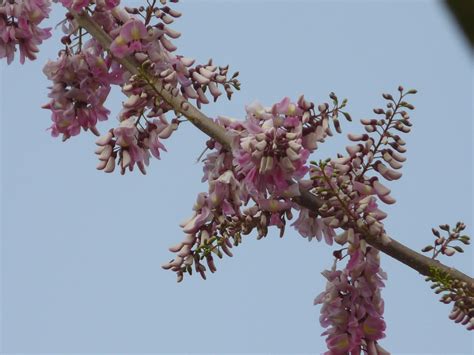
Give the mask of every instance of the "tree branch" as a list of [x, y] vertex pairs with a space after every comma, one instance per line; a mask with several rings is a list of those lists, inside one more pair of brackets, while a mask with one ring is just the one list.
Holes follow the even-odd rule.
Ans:
[[464, 33], [465, 37], [469, 42], [471, 49], [474, 49], [474, 20], [473, 22], [474, 14], [474, 2], [471, 0], [445, 0], [445, 6], [447, 6], [459, 26], [461, 31]]
[[[433, 276], [436, 271], [442, 271], [450, 277], [466, 283], [468, 288], [474, 292], [474, 279], [456, 269], [443, 264], [436, 260], [431, 259], [409, 248], [393, 239], [385, 243], [379, 238], [368, 233], [363, 236], [369, 244], [397, 260], [426, 276]], [[180, 95], [174, 96], [168, 91], [164, 89], [163, 84], [155, 78], [148, 78], [149, 83], [153, 88], [175, 111], [180, 113], [187, 118], [190, 122], [207, 135], [217, 141], [224, 146], [230, 149], [231, 141], [224, 128], [216, 124], [202, 112]], [[112, 39], [85, 13], [77, 14], [79, 13], [72, 12], [79, 25], [84, 28], [101, 44], [104, 49], [109, 49]], [[323, 202], [316, 196], [300, 186], [301, 195], [294, 200], [302, 206], [312, 210], [317, 210], [322, 206]], [[133, 57], [128, 56], [121, 59], [116, 58], [129, 72], [136, 75], [140, 75], [139, 65]]]

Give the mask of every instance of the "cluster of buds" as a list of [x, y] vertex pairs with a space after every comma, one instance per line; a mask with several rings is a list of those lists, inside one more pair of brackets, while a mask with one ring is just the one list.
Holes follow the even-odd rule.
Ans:
[[427, 245], [421, 251], [427, 253], [432, 251], [432, 259], [435, 259], [441, 254], [448, 256], [453, 256], [456, 252], [461, 253], [465, 252], [460, 245], [451, 245], [454, 243], [469, 245], [470, 243], [470, 237], [467, 235], [461, 235], [461, 232], [466, 228], [465, 224], [461, 222], [457, 222], [455, 227], [451, 229], [451, 228], [448, 224], [440, 225], [439, 228], [447, 233], [446, 237], [442, 236], [439, 230], [432, 228], [432, 232], [435, 238], [433, 245]]
[[216, 272], [213, 254], [222, 259], [223, 254], [232, 256], [231, 248], [241, 243], [241, 235], [250, 233], [256, 222], [247, 214], [242, 212], [241, 208], [245, 195], [240, 182], [235, 178], [232, 162], [232, 155], [226, 151], [218, 143], [214, 145], [217, 151], [209, 154], [205, 161], [203, 181], [208, 181], [209, 187], [208, 193], [200, 193], [193, 208], [194, 214], [180, 225], [186, 235], [184, 241], [170, 248], [170, 251], [177, 253], [177, 257], [162, 267], [177, 272], [178, 282], [182, 280], [185, 273], [192, 274], [193, 269], [205, 279], [207, 268], [202, 262], [205, 258], [208, 267], [211, 272]]
[[[435, 268], [431, 270], [431, 276], [427, 277], [426, 281], [432, 282], [431, 288], [434, 289], [436, 294], [444, 293], [439, 301], [446, 304], [453, 303], [453, 308], [449, 318], [456, 322], [465, 325], [468, 330], [474, 330], [474, 294], [471, 288], [464, 282], [456, 279], [452, 279], [442, 272]], [[440, 225], [439, 228], [448, 234], [443, 237], [438, 229], [432, 228], [432, 232], [435, 238], [433, 245], [428, 245], [422, 249], [422, 252], [432, 252], [432, 259], [436, 259], [441, 254], [448, 256], [453, 256], [456, 252], [461, 253], [465, 252], [460, 245], [451, 245], [454, 243], [470, 245], [470, 236], [461, 234], [467, 226], [461, 221], [456, 223], [455, 227], [451, 228], [448, 224]]]
[[[294, 224], [301, 234], [309, 238], [315, 237], [320, 241], [323, 233], [329, 244], [332, 240], [344, 247], [334, 252], [336, 261], [350, 258], [342, 271], [337, 271], [335, 266], [324, 275], [329, 279], [327, 289], [316, 300], [316, 304], [323, 304], [320, 321], [323, 327], [328, 328], [322, 335], [327, 335], [326, 341], [331, 354], [359, 353], [363, 351], [372, 354], [383, 354], [387, 353], [376, 342], [384, 336], [383, 305], [380, 294], [380, 289], [386, 276], [380, 268], [378, 251], [368, 246], [362, 236], [369, 235], [380, 238], [383, 242], [389, 240], [381, 221], [388, 215], [378, 208], [378, 200], [390, 205], [395, 202], [388, 188], [381, 183], [380, 177], [390, 181], [402, 177], [398, 170], [405, 159], [403, 155], [405, 142], [397, 135], [391, 132], [410, 125], [408, 114], [401, 108], [413, 106], [402, 100], [409, 92], [404, 95], [403, 88], [399, 88], [400, 96], [396, 102], [391, 95], [384, 94], [388, 110], [374, 109], [375, 114], [385, 115], [382, 119], [361, 120], [367, 134], [349, 134], [348, 139], [359, 143], [345, 148], [348, 155], [313, 163], [310, 171], [312, 192], [323, 201], [323, 205], [316, 211], [300, 210], [299, 218]], [[379, 176], [367, 176], [370, 171], [377, 172]], [[335, 235], [336, 228], [343, 229], [343, 233]]]
[[[280, 231], [280, 238], [284, 233], [287, 221], [293, 218], [292, 210], [298, 206], [290, 199], [300, 195], [299, 187], [297, 183], [308, 171], [307, 162], [308, 155], [315, 150], [318, 142], [323, 142], [326, 137], [332, 134], [328, 121], [331, 115], [336, 119], [336, 111], [342, 108], [345, 103], [330, 110], [328, 104], [320, 105], [318, 114], [314, 110], [315, 105], [306, 101], [301, 96], [297, 103], [293, 103], [288, 97], [268, 109], [256, 102], [246, 107], [247, 119], [242, 123], [226, 117], [219, 117], [216, 122], [225, 128], [232, 139], [232, 152], [228, 151], [218, 143], [212, 140], [208, 142], [208, 148], [216, 149], [205, 158], [203, 181], [209, 182], [209, 192], [200, 194], [194, 208], [194, 215], [181, 225], [186, 236], [185, 241], [169, 249], [178, 256], [162, 267], [177, 272], [179, 282], [183, 279], [184, 273], [192, 274], [192, 267], [204, 277], [207, 269], [201, 262], [205, 258], [212, 273], [216, 269], [211, 253], [222, 256], [221, 250], [230, 256], [229, 247], [240, 243], [242, 235], [248, 234], [253, 230], [257, 231], [259, 239], [267, 236], [269, 226], [276, 226]], [[327, 241], [331, 242], [335, 232], [319, 220], [315, 221], [320, 224]]]
[[52, 0], [58, 3], [58, 1], [66, 8], [74, 11], [79, 12], [90, 6], [95, 5], [98, 9], [111, 10], [120, 4], [120, 0]]
[[[347, 138], [359, 144], [346, 147], [347, 155], [340, 155], [335, 159], [330, 159], [317, 163], [313, 161], [310, 173], [312, 181], [312, 191], [325, 202], [318, 212], [325, 224], [329, 227], [346, 229], [351, 228], [362, 234], [370, 234], [388, 240], [381, 220], [385, 218], [386, 214], [378, 208], [377, 200], [390, 205], [396, 201], [390, 194], [390, 190], [380, 182], [379, 177], [366, 175], [371, 171], [375, 171], [383, 178], [390, 181], [401, 178], [400, 167], [405, 158], [402, 154], [405, 150], [403, 138], [391, 132], [411, 125], [408, 114], [402, 109], [406, 107], [413, 109], [412, 105], [404, 101], [405, 95], [414, 94], [414, 89], [404, 93], [403, 87], [399, 87], [400, 94], [398, 100], [394, 100], [391, 94], [382, 95], [388, 101], [386, 110], [379, 108], [374, 110], [375, 114], [384, 115], [383, 119], [362, 119], [361, 122], [368, 133], [362, 134], [349, 134]], [[305, 220], [308, 213], [302, 209], [296, 228], [304, 230], [307, 237], [316, 236], [317, 228], [313, 229], [313, 235], [309, 234], [311, 230], [307, 225], [313, 223]], [[383, 162], [389, 163], [390, 167], [386, 166]]]
[[142, 173], [146, 175], [146, 168], [149, 164], [149, 160], [151, 155], [160, 160], [160, 150], [166, 151], [166, 150], [160, 139], [165, 139], [169, 137], [173, 131], [177, 129], [179, 122], [176, 118], [169, 123], [162, 114], [159, 119], [155, 119], [151, 122], [145, 119], [145, 123], [141, 123], [142, 116], [137, 118], [132, 117], [122, 120], [119, 127], [112, 129], [98, 139], [96, 143], [99, 147], [96, 151], [99, 159], [98, 170], [102, 170], [107, 173], [113, 172], [117, 164], [120, 168], [121, 175], [125, 174], [126, 170], [133, 171], [136, 164]]
[[57, 136], [61, 133], [65, 140], [80, 133], [81, 128], [85, 130], [91, 130], [94, 134], [99, 135], [96, 126], [97, 122], [106, 120], [110, 112], [103, 106], [111, 88], [111, 84], [117, 83], [117, 77], [120, 77], [121, 69], [110, 57], [104, 58], [104, 53], [96, 41], [90, 40], [80, 53], [74, 54], [66, 50], [62, 51], [57, 61], [48, 61], [43, 70], [45, 74], [52, 83], [49, 95], [51, 101], [42, 107], [51, 110], [53, 123], [51, 127], [52, 135]]
[[[206, 92], [210, 93], [215, 101], [224, 91], [230, 100], [234, 88], [239, 90], [240, 84], [236, 73], [228, 80], [228, 66], [222, 67], [214, 66], [211, 59], [204, 65], [193, 65], [195, 60], [171, 53], [177, 49], [171, 41], [181, 35], [168, 26], [181, 14], [167, 5], [167, 1], [153, 1], [139, 8], [119, 7], [119, 0], [97, 0], [93, 1], [61, 0], [62, 4], [70, 10], [62, 24], [65, 35], [61, 40], [65, 47], [57, 61], [48, 63], [44, 71], [53, 84], [50, 96], [53, 100], [44, 107], [51, 109], [53, 122], [52, 131], [53, 136], [63, 134], [63, 140], [79, 133], [82, 128], [98, 135], [96, 123], [106, 119], [109, 113], [103, 106], [112, 85], [119, 85], [126, 96], [119, 118], [120, 126], [99, 139], [97, 152], [100, 160], [98, 168], [107, 172], [113, 171], [116, 163], [121, 167], [120, 171], [133, 170], [135, 163], [143, 174], [151, 156], [159, 158], [159, 150], [165, 150], [159, 140], [168, 138], [178, 125], [177, 117], [169, 125], [164, 115], [171, 111], [176, 117], [181, 115], [162, 99], [156, 88], [157, 83], [174, 96], [181, 94], [186, 100], [195, 99], [198, 106], [209, 103]], [[87, 8], [92, 19], [108, 33], [112, 40], [109, 54], [79, 26], [73, 14], [81, 11]], [[127, 56], [139, 64], [139, 74], [129, 75], [117, 61]], [[142, 126], [139, 121], [147, 121]]]
[[336, 235], [334, 228], [330, 227], [317, 213], [306, 208], [299, 207], [300, 211], [298, 217], [292, 225], [300, 234], [302, 236], [310, 241], [315, 238], [320, 242], [323, 238], [327, 244], [332, 245], [334, 238]]
[[431, 276], [427, 277], [425, 281], [432, 282], [431, 288], [433, 289], [436, 294], [442, 294], [440, 302], [447, 304], [453, 304], [452, 310], [449, 316], [450, 319], [465, 326], [470, 331], [474, 330], [474, 293], [472, 289], [472, 285], [468, 286], [466, 282], [455, 279], [453, 279], [443, 272], [435, 268], [431, 268]]
[[381, 355], [389, 354], [376, 342], [386, 336], [384, 332], [386, 327], [383, 317], [384, 305], [380, 290], [383, 286], [386, 275], [380, 267], [380, 259], [378, 250], [366, 245], [357, 233], [350, 228], [347, 232], [350, 243], [347, 253], [351, 257], [344, 269], [337, 271], [337, 261], [341, 259], [342, 254], [337, 256], [332, 268], [321, 273], [327, 280], [326, 290], [316, 297], [314, 304], [322, 304], [320, 320], [321, 325], [328, 329], [321, 335], [327, 335], [326, 341], [329, 351], [325, 354], [359, 354], [363, 351], [368, 354]]
[[[194, 66], [195, 62], [193, 59], [173, 54], [177, 48], [172, 41], [180, 37], [180, 33], [168, 27], [174, 20], [182, 14], [168, 6], [158, 7], [153, 3], [146, 7], [132, 8], [126, 7], [124, 12], [118, 16], [124, 24], [114, 29], [110, 34], [114, 39], [111, 45], [111, 53], [118, 58], [122, 58], [127, 55], [133, 55], [138, 62], [147, 68], [143, 74], [145, 83], [151, 84], [159, 80], [163, 83], [165, 89], [174, 95], [180, 94], [187, 100], [196, 100], [197, 107], [210, 102], [205, 92], [209, 92], [215, 102], [222, 94], [221, 86], [230, 100], [234, 89], [240, 89], [240, 84], [237, 79], [238, 73], [233, 74], [231, 78], [227, 78], [229, 66], [218, 67], [210, 60], [204, 65], [199, 64]], [[135, 15], [141, 15], [143, 20]], [[115, 14], [119, 11], [115, 9]]]
[[[233, 155], [217, 142], [210, 140], [207, 144], [208, 148], [215, 149], [206, 156], [203, 169], [204, 173], [202, 181], [207, 181], [209, 186], [208, 192], [199, 194], [193, 209], [193, 215], [181, 224], [183, 231], [186, 235], [182, 242], [170, 248], [170, 251], [177, 254], [175, 258], [163, 266], [164, 269], [170, 269], [176, 273], [178, 282], [182, 281], [185, 273], [192, 275], [193, 270], [205, 279], [208, 268], [212, 273], [217, 270], [214, 260], [214, 255], [221, 259], [224, 255], [233, 256], [231, 248], [240, 244], [243, 234], [249, 234], [255, 227], [263, 234], [262, 225], [266, 227], [259, 218], [251, 213], [249, 209], [242, 211], [242, 207], [248, 197], [243, 186], [236, 176], [233, 164]], [[244, 129], [240, 123], [224, 117], [220, 117], [217, 122], [232, 134], [236, 135]]]
[[36, 54], [39, 51], [38, 46], [45, 40], [51, 37], [51, 28], [41, 28], [40, 25], [43, 20], [49, 17], [51, 2], [50, 0], [2, 0], [0, 3], [0, 59], [6, 58], [9, 65], [12, 62], [18, 46], [20, 53], [20, 63], [23, 64], [26, 58], [32, 60], [36, 59]]
[[245, 176], [244, 182], [249, 192], [258, 199], [265, 199], [268, 193], [274, 197], [289, 198], [299, 195], [299, 190], [294, 182], [301, 180], [308, 171], [307, 160], [310, 154], [316, 149], [319, 142], [323, 142], [328, 135], [333, 135], [328, 121], [331, 115], [337, 131], [341, 130], [337, 116], [338, 112], [345, 106], [345, 101], [340, 107], [336, 104], [331, 111], [326, 103], [318, 106], [319, 112], [315, 112], [315, 104], [307, 101], [301, 96], [295, 104], [287, 97], [270, 108], [266, 108], [256, 101], [246, 107], [247, 115], [244, 125], [245, 133], [240, 135], [240, 139], [234, 147], [234, 152], [236, 168], [240, 175]]

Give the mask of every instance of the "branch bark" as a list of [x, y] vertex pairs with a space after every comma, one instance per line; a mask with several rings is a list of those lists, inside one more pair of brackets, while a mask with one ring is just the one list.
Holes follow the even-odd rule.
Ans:
[[[389, 242], [384, 242], [375, 236], [365, 233], [364, 238], [369, 244], [388, 255], [422, 274], [426, 276], [434, 276], [435, 271], [444, 273], [453, 279], [457, 279], [466, 283], [469, 289], [474, 293], [474, 279], [456, 269], [443, 264], [440, 262], [427, 257], [415, 251], [400, 243], [392, 238]], [[165, 90], [162, 83], [158, 80], [154, 78], [149, 78], [149, 82], [153, 88], [175, 111], [180, 113], [205, 134], [214, 139], [224, 146], [230, 148], [231, 143], [230, 138], [226, 133], [225, 129], [215, 123], [201, 111], [191, 104], [181, 95], [173, 96], [169, 91]], [[85, 13], [78, 14], [73, 12], [74, 17], [79, 25], [87, 30], [104, 48], [108, 50], [112, 41], [109, 35], [105, 32]], [[301, 196], [294, 200], [302, 206], [312, 210], [318, 210], [322, 205], [322, 201], [316, 196], [300, 186]], [[133, 57], [128, 56], [124, 58], [116, 58], [129, 72], [136, 75], [140, 75], [139, 65]]]

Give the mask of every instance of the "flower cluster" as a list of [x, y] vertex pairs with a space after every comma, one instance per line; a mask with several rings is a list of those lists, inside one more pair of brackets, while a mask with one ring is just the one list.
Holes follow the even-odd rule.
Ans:
[[95, 4], [99, 9], [110, 10], [114, 8], [120, 4], [120, 0], [52, 0], [56, 2], [60, 2], [65, 8], [78, 12], [81, 11], [87, 7]]
[[51, 28], [43, 28], [39, 27], [41, 23], [44, 19], [49, 17], [50, 8], [51, 4], [50, 0], [5, 0], [0, 3], [0, 58], [6, 58], [9, 65], [12, 62], [18, 46], [20, 53], [20, 63], [23, 64], [26, 58], [32, 60], [36, 59], [36, 54], [39, 51], [38, 46], [45, 40], [51, 36]]
[[[435, 268], [431, 271], [432, 276], [426, 278], [426, 281], [433, 282], [431, 287], [437, 294], [443, 293], [440, 301], [446, 304], [453, 303], [453, 309], [448, 317], [456, 322], [465, 325], [468, 330], [474, 330], [474, 294], [471, 287], [470, 289], [467, 284], [468, 283], [453, 279], [439, 270]], [[436, 259], [441, 254], [448, 256], [453, 256], [456, 252], [460, 253], [465, 252], [461, 246], [452, 244], [457, 242], [466, 245], [470, 245], [470, 236], [461, 234], [467, 226], [461, 222], [457, 222], [453, 229], [448, 224], [440, 225], [439, 228], [447, 233], [447, 237], [442, 236], [437, 229], [433, 228], [432, 231], [435, 238], [434, 245], [428, 245], [421, 250], [424, 252], [432, 252], [432, 259]]]
[[386, 327], [383, 317], [384, 305], [380, 291], [386, 276], [380, 267], [379, 252], [365, 243], [351, 228], [344, 233], [349, 245], [347, 254], [350, 258], [344, 269], [337, 270], [336, 261], [343, 256], [338, 256], [331, 270], [327, 270], [322, 273], [327, 280], [326, 290], [316, 297], [314, 304], [322, 304], [320, 320], [322, 326], [329, 329], [322, 333], [327, 336], [326, 340], [329, 351], [325, 354], [333, 355], [353, 353], [358, 355], [362, 350], [369, 354], [389, 354], [376, 342], [385, 336], [384, 331]]
[[[349, 259], [343, 270], [332, 269], [324, 274], [328, 281], [327, 289], [316, 300], [316, 304], [323, 304], [320, 321], [322, 326], [328, 328], [323, 334], [327, 336], [326, 341], [331, 354], [359, 353], [363, 350], [372, 354], [382, 354], [387, 353], [376, 342], [384, 337], [383, 304], [380, 294], [380, 289], [386, 276], [380, 268], [378, 252], [367, 245], [363, 237], [369, 235], [385, 242], [390, 241], [381, 222], [388, 215], [378, 208], [378, 200], [388, 204], [395, 202], [388, 188], [380, 182], [379, 177], [390, 181], [401, 177], [400, 169], [405, 158], [402, 154], [406, 151], [404, 140], [392, 131], [408, 132], [411, 125], [408, 114], [403, 108], [413, 109], [413, 106], [402, 100], [414, 91], [409, 91], [405, 94], [400, 86], [400, 96], [397, 101], [389, 94], [382, 95], [388, 101], [387, 110], [375, 108], [374, 113], [385, 116], [381, 119], [361, 119], [367, 134], [349, 134], [348, 138], [358, 144], [346, 147], [347, 154], [313, 164], [310, 172], [312, 192], [322, 199], [322, 205], [317, 212], [301, 209], [299, 217], [294, 226], [304, 236], [320, 240], [323, 234], [328, 242], [332, 239], [345, 248], [334, 252], [336, 260]], [[343, 229], [343, 233], [335, 235], [335, 228]], [[376, 172], [379, 176], [368, 176], [369, 171]]]
[[[178, 282], [182, 280], [185, 272], [192, 274], [192, 266], [205, 279], [206, 268], [201, 262], [204, 258], [211, 272], [216, 272], [213, 254], [221, 258], [223, 253], [232, 256], [230, 249], [234, 245], [239, 245], [246, 219], [241, 210], [243, 193], [242, 186], [235, 176], [232, 164], [232, 155], [225, 151], [221, 147], [217, 147], [219, 151], [209, 154], [206, 160], [204, 169], [205, 173], [203, 180], [207, 180], [209, 184], [209, 192], [199, 194], [193, 209], [194, 213], [188, 220], [184, 221], [181, 225], [186, 236], [184, 241], [169, 249], [177, 254], [176, 258], [165, 264], [163, 268], [175, 271], [178, 277]], [[233, 238], [233, 243], [229, 240]]]
[[[208, 181], [208, 191], [198, 194], [191, 218], [182, 223], [185, 240], [169, 249], [177, 256], [163, 267], [177, 273], [178, 281], [194, 271], [206, 279], [206, 270], [216, 271], [214, 256], [232, 255], [231, 248], [240, 244], [243, 236], [256, 230], [259, 238], [266, 237], [270, 226], [278, 227], [281, 238], [296, 209], [299, 217], [291, 224], [304, 237], [343, 246], [334, 252], [334, 267], [322, 273], [327, 280], [326, 290], [315, 299], [315, 304], [322, 304], [320, 321], [325, 330], [328, 354], [388, 354], [377, 342], [385, 336], [384, 306], [380, 293], [387, 275], [381, 270], [379, 252], [367, 244], [365, 239], [389, 242], [382, 220], [388, 215], [379, 209], [379, 201], [391, 205], [396, 201], [380, 180], [398, 180], [404, 160], [405, 142], [398, 134], [411, 132], [411, 122], [407, 111], [415, 108], [403, 99], [414, 92], [399, 87], [400, 95], [397, 100], [385, 93], [386, 108], [374, 109], [379, 118], [361, 120], [366, 133], [347, 135], [353, 145], [346, 147], [347, 154], [323, 161], [308, 163], [309, 157], [326, 138], [340, 131], [339, 115], [351, 120], [350, 115], [342, 110], [346, 104], [331, 93], [332, 109], [327, 103], [317, 106], [301, 97], [294, 103], [288, 97], [268, 108], [255, 101], [247, 107], [246, 121], [240, 122], [220, 116], [216, 121], [231, 137], [232, 144], [209, 140], [206, 147], [213, 150], [204, 160], [204, 181]], [[159, 159], [165, 148], [162, 142], [178, 128], [181, 118], [190, 107], [189, 101], [194, 100], [199, 108], [225, 94], [229, 100], [239, 88], [238, 72], [229, 76], [229, 66], [215, 66], [212, 60], [196, 65], [194, 60], [174, 53], [178, 50], [173, 42], [181, 34], [169, 27], [181, 14], [167, 4], [179, 0], [151, 0], [141, 7], [120, 7], [120, 0], [52, 0], [62, 4], [68, 11], [62, 24], [64, 48], [56, 61], [48, 61], [43, 71], [52, 83], [46, 108], [52, 111], [51, 135], [66, 139], [88, 130], [99, 136], [97, 122], [107, 120], [109, 112], [104, 105], [113, 84], [119, 86], [126, 97], [118, 117], [119, 124], [97, 140], [98, 169], [111, 174], [117, 166], [122, 174], [137, 167], [144, 175], [151, 157]], [[5, 0], [0, 2], [0, 57], [11, 63], [18, 49], [22, 65], [28, 59], [35, 60], [39, 44], [51, 36], [50, 28], [41, 28], [40, 24], [50, 13], [51, 0]], [[429, 278], [444, 303], [454, 303], [450, 319], [467, 326], [468, 330], [474, 330], [474, 298], [471, 285], [451, 278], [434, 267]], [[435, 243], [422, 249], [435, 259], [440, 253], [449, 256], [464, 250], [456, 242], [469, 244], [469, 237], [460, 233], [466, 227], [460, 221], [451, 232], [448, 224], [439, 227], [450, 234], [446, 239], [434, 228]], [[318, 199], [318, 209], [310, 210], [296, 204], [306, 194]], [[91, 37], [82, 25], [92, 32], [103, 31], [102, 36]], [[348, 261], [341, 270], [336, 267], [345, 257]], [[123, 68], [135, 67], [130, 73]], [[91, 19], [95, 26], [86, 26]]]
[[443, 293], [440, 302], [447, 304], [453, 303], [453, 307], [451, 312], [449, 318], [455, 322], [466, 326], [466, 330], [473, 331], [474, 329], [474, 293], [472, 290], [472, 285], [469, 286], [466, 282], [451, 278], [449, 275], [436, 268], [432, 268], [431, 272], [431, 276], [427, 277], [425, 281], [432, 282], [431, 288], [438, 294]]
[[446, 224], [444, 225], [440, 225], [439, 228], [449, 234], [447, 237], [442, 236], [440, 232], [436, 229], [432, 227], [432, 232], [435, 237], [433, 245], [428, 245], [422, 249], [422, 252], [429, 253], [427, 252], [432, 252], [432, 259], [435, 259], [441, 254], [448, 256], [453, 256], [456, 252], [463, 253], [464, 251], [462, 247], [458, 245], [451, 245], [454, 243], [460, 243], [466, 245], [470, 245], [470, 237], [467, 235], [461, 235], [461, 233], [466, 227], [464, 223], [458, 222], [455, 227], [451, 230], [450, 226]]
[[133, 171], [135, 163], [143, 174], [146, 174], [146, 168], [149, 164], [149, 160], [151, 155], [160, 160], [160, 150], [165, 151], [166, 150], [160, 139], [165, 139], [169, 137], [173, 131], [177, 129], [179, 123], [175, 118], [170, 124], [162, 114], [159, 119], [155, 119], [151, 122], [146, 119], [143, 127], [140, 118], [136, 119], [132, 117], [122, 120], [119, 127], [112, 129], [100, 138], [96, 143], [100, 147], [95, 151], [99, 159], [99, 163], [96, 169], [109, 173], [113, 172], [116, 164], [120, 167], [121, 174], [125, 174], [126, 170]]
[[[361, 234], [370, 234], [386, 241], [390, 238], [386, 235], [382, 221], [387, 215], [378, 208], [377, 199], [389, 205], [395, 203], [395, 199], [390, 195], [390, 190], [380, 181], [378, 176], [367, 176], [370, 171], [376, 172], [381, 177], [389, 181], [398, 179], [402, 176], [399, 171], [405, 158], [402, 153], [406, 152], [405, 143], [399, 135], [392, 132], [395, 130], [409, 132], [411, 124], [408, 113], [402, 108], [414, 109], [412, 105], [404, 101], [405, 96], [414, 93], [414, 91], [403, 92], [403, 88], [399, 87], [400, 95], [398, 101], [388, 94], [383, 95], [388, 102], [386, 111], [380, 108], [373, 110], [376, 114], [384, 116], [380, 119], [362, 119], [361, 122], [368, 134], [349, 134], [347, 138], [359, 144], [346, 147], [347, 155], [340, 155], [336, 158], [313, 164], [310, 173], [312, 181], [312, 191], [324, 201], [318, 212], [327, 227], [347, 229], [352, 228]], [[303, 231], [309, 237], [317, 236], [318, 229], [310, 226], [316, 222], [304, 217], [311, 215], [306, 211], [302, 210], [296, 228]]]
[[[259, 238], [267, 236], [269, 226], [277, 226], [282, 237], [288, 220], [292, 219], [292, 209], [298, 207], [291, 199], [300, 195], [298, 182], [308, 171], [307, 158], [328, 135], [332, 134], [328, 122], [330, 118], [337, 123], [336, 112], [345, 106], [336, 104], [331, 111], [328, 104], [320, 105], [316, 113], [314, 109], [315, 105], [300, 97], [296, 103], [287, 98], [269, 108], [264, 107], [256, 102], [246, 107], [248, 117], [243, 123], [221, 116], [216, 122], [224, 127], [232, 139], [232, 152], [213, 140], [208, 142], [208, 147], [216, 150], [208, 155], [205, 160], [203, 181], [207, 181], [209, 185], [209, 192], [199, 194], [192, 218], [182, 224], [183, 230], [186, 234], [185, 241], [169, 249], [178, 256], [162, 267], [176, 271], [180, 282], [185, 272], [192, 274], [192, 267], [204, 277], [206, 268], [200, 261], [205, 258], [212, 273], [216, 270], [212, 254], [222, 256], [221, 249], [226, 255], [231, 255], [229, 248], [240, 243], [242, 234], [248, 234], [256, 228]], [[332, 242], [333, 230], [325, 225], [321, 224], [322, 233], [328, 235], [327, 241]]]
[[99, 135], [96, 125], [98, 121], [106, 120], [110, 112], [104, 107], [104, 103], [111, 89], [111, 85], [121, 80], [122, 72], [120, 66], [109, 57], [105, 57], [101, 47], [96, 41], [90, 39], [79, 54], [74, 54], [67, 50], [62, 51], [57, 61], [48, 61], [43, 70], [48, 79], [53, 82], [49, 96], [52, 100], [43, 107], [52, 111], [53, 124], [51, 127], [52, 135], [57, 136], [61, 133], [65, 140], [80, 133], [81, 128], [85, 130], [91, 130], [94, 134]]
[[[44, 107], [52, 110], [52, 135], [63, 134], [63, 140], [79, 133], [82, 128], [99, 135], [96, 122], [107, 119], [109, 113], [104, 104], [112, 85], [119, 85], [126, 96], [119, 117], [119, 127], [108, 132], [98, 140], [99, 169], [110, 173], [118, 163], [121, 172], [132, 171], [135, 164], [144, 173], [150, 157], [160, 158], [160, 151], [165, 150], [160, 140], [168, 138], [178, 126], [180, 114], [161, 97], [159, 87], [175, 96], [180, 95], [185, 99], [195, 99], [198, 106], [209, 103], [206, 91], [216, 100], [224, 92], [231, 98], [234, 89], [239, 89], [240, 85], [237, 79], [238, 72], [228, 79], [228, 66], [216, 67], [210, 59], [205, 65], [195, 65], [194, 60], [173, 53], [177, 49], [171, 41], [181, 35], [168, 26], [181, 14], [167, 5], [167, 1], [161, 0], [159, 7], [156, 0], [138, 8], [120, 7], [119, 0], [59, 0], [69, 11], [61, 25], [65, 35], [61, 40], [65, 47], [57, 61], [50, 61], [45, 67], [44, 72], [53, 83], [49, 96], [53, 100]], [[109, 54], [76, 22], [75, 14], [87, 7], [89, 16], [112, 38]], [[134, 75], [127, 73], [119, 63], [124, 57], [139, 65], [139, 73]], [[171, 119], [167, 116], [171, 113], [175, 115]]]

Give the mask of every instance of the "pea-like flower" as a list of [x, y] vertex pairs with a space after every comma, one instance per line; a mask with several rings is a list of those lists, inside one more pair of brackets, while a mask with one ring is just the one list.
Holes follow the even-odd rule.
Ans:
[[41, 28], [39, 26], [44, 19], [49, 17], [51, 2], [48, 0], [26, 0], [22, 1], [2, 1], [0, 4], [0, 58], [6, 58], [9, 65], [14, 59], [15, 52], [19, 49], [20, 53], [20, 63], [24, 64], [26, 58], [34, 60], [39, 50], [38, 46], [45, 40], [51, 37], [51, 28]]

